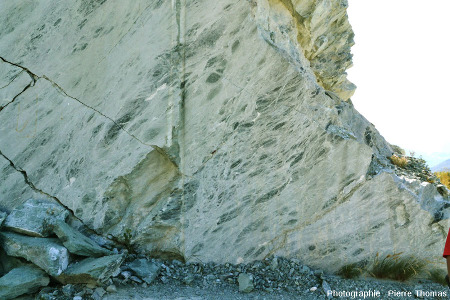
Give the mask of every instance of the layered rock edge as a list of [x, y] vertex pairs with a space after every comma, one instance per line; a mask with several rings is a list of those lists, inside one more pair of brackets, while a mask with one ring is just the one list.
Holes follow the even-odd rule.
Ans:
[[376, 129], [355, 110], [348, 100], [355, 88], [345, 77], [345, 69], [351, 65], [352, 32], [346, 16], [346, 1], [228, 1], [218, 4], [212, 1], [185, 2], [137, 1], [126, 7], [118, 1], [109, 0], [92, 4], [79, 0], [69, 6], [44, 1], [30, 5], [19, 3], [4, 3], [5, 14], [0, 19], [6, 30], [0, 34], [1, 89], [5, 96], [0, 103], [0, 165], [2, 180], [0, 208], [9, 211], [34, 195], [58, 200], [87, 226], [106, 237], [128, 244], [141, 252], [191, 261], [241, 262], [277, 255], [299, 258], [313, 266], [332, 271], [345, 264], [373, 258], [376, 253], [402, 252], [429, 259], [439, 259], [448, 226], [448, 214], [444, 198], [431, 186], [402, 181], [389, 168], [390, 147]]

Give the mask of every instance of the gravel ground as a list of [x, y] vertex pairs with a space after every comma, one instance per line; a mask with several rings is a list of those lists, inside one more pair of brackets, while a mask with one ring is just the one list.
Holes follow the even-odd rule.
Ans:
[[[345, 279], [339, 276], [325, 273], [320, 270], [315, 270], [294, 259], [289, 260], [279, 257], [274, 257], [244, 265], [191, 263], [185, 264], [178, 261], [147, 260], [159, 267], [156, 278], [148, 285], [133, 272], [129, 266], [137, 257], [131, 256], [121, 268], [121, 272], [111, 279], [102, 287], [79, 285], [54, 286], [45, 288], [35, 299], [50, 300], [68, 299], [73, 300], [111, 300], [134, 299], [140, 300], [173, 299], [216, 299], [220, 300], [235, 299], [331, 299], [327, 295], [328, 290], [335, 293], [333, 299], [450, 299], [450, 288], [426, 279], [413, 279], [407, 282], [375, 279], [364, 275], [356, 279]], [[251, 291], [247, 293], [240, 292], [239, 288], [246, 288]], [[34, 298], [21, 297], [21, 300]], [[417, 293], [423, 290], [423, 296]]]
[[[130, 299], [145, 300], [170, 299], [186, 300], [215, 299], [219, 300], [232, 299], [302, 299], [308, 300], [317, 299], [328, 299], [321, 285], [318, 282], [310, 287], [302, 286], [298, 289], [276, 289], [271, 292], [258, 290], [247, 293], [240, 293], [237, 285], [226, 284], [224, 285], [209, 285], [187, 286], [182, 284], [170, 283], [157, 283], [145, 288], [141, 287], [133, 287], [127, 286], [119, 287], [116, 293], [107, 294], [103, 299], [108, 300]], [[352, 292], [364, 291], [369, 292], [380, 292], [378, 297], [366, 297], [365, 299], [450, 299], [450, 291], [447, 287], [427, 281], [422, 282], [418, 281], [407, 283], [401, 283], [393, 281], [381, 280], [375, 280], [370, 278], [354, 280], [347, 280], [337, 277], [326, 276], [326, 282], [328, 282], [332, 290], [339, 292], [347, 291]], [[417, 297], [415, 290], [421, 290], [430, 293], [435, 293], [436, 295], [429, 294], [429, 297]], [[364, 299], [364, 296], [350, 296], [338, 296], [332, 297], [335, 299]], [[404, 294], [389, 295], [389, 291], [395, 291]], [[437, 294], [440, 292], [447, 295], [441, 297]], [[311, 292], [312, 287], [317, 287], [317, 290]], [[407, 292], [411, 292], [411, 296], [406, 295]]]

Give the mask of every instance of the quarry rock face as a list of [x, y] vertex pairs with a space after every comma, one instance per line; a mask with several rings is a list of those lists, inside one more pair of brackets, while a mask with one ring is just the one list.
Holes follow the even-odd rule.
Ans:
[[[311, 265], [331, 272], [346, 264], [374, 258], [377, 253], [402, 253], [439, 261], [449, 224], [446, 197], [432, 185], [422, 188], [397, 177], [388, 158], [394, 152], [374, 126], [355, 110], [349, 99], [356, 87], [346, 79], [345, 71], [351, 64], [352, 32], [346, 14], [347, 1], [329, 0], [280, 1], [276, 0], [228, 1], [134, 1], [130, 3], [117, 0], [57, 2], [45, 0], [33, 3], [10, 1], [2, 3], [0, 42], [0, 174], [0, 210], [10, 212], [30, 198], [51, 199], [60, 203], [77, 219], [97, 233], [132, 247], [139, 252], [165, 258], [240, 263], [275, 255], [297, 258]], [[99, 280], [98, 276], [82, 275], [80, 282]], [[70, 266], [61, 278], [77, 273]], [[83, 274], [92, 274], [79, 264]]]

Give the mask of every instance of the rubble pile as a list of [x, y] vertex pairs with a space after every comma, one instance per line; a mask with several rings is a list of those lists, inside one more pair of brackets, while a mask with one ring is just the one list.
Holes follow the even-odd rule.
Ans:
[[4, 212], [0, 212], [0, 244], [1, 248], [0, 271], [0, 299], [12, 299], [23, 294], [33, 293], [46, 286], [52, 281], [58, 282], [66, 285], [71, 284], [82, 284], [101, 285], [108, 281], [112, 275], [120, 273], [120, 267], [126, 256], [126, 252], [120, 253], [116, 248], [112, 251], [102, 247], [69, 225], [66, 221], [70, 213], [59, 204], [45, 200], [30, 199], [15, 209], [8, 215]]

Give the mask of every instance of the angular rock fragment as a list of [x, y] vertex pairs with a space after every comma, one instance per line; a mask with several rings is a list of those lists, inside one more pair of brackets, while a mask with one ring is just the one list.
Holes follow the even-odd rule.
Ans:
[[52, 228], [50, 225], [57, 220], [65, 220], [69, 214], [67, 210], [59, 204], [45, 200], [40, 200], [30, 199], [22, 205], [16, 208], [9, 214], [4, 223], [5, 227], [13, 231], [36, 237], [46, 237], [52, 234]]
[[254, 288], [253, 281], [253, 277], [251, 274], [241, 273], [238, 278], [239, 287], [239, 291], [244, 293], [248, 293], [252, 291]]
[[51, 276], [56, 276], [62, 273], [67, 268], [69, 260], [69, 254], [66, 248], [61, 245], [57, 239], [51, 238], [44, 238], [30, 237], [8, 232], [2, 232], [0, 235], [0, 243], [7, 254], [11, 256], [22, 257], [42, 268]]
[[99, 257], [111, 254], [108, 250], [103, 248], [98, 245], [93, 241], [76, 230], [63, 221], [59, 220], [53, 224], [53, 231], [58, 237], [66, 248], [72, 253], [83, 256], [95, 257]]
[[112, 255], [99, 258], [88, 258], [81, 261], [73, 264], [68, 267], [65, 271], [56, 278], [59, 281], [64, 284], [72, 283], [73, 284], [81, 283], [90, 284], [103, 283], [109, 279], [112, 274], [116, 272], [124, 260], [125, 259], [124, 255]]
[[128, 265], [128, 266], [133, 272], [148, 284], [151, 284], [157, 276], [158, 276], [161, 269], [161, 264], [159, 263], [152, 262], [145, 259], [137, 259]]
[[332, 290], [329, 284], [325, 281], [322, 282], [322, 287], [324, 291], [324, 292], [328, 299], [330, 299], [334, 297], [331, 294]]
[[34, 292], [38, 289], [43, 286], [47, 286], [50, 280], [43, 270], [31, 265], [29, 266], [23, 266], [12, 270], [4, 276], [0, 278], [0, 299], [12, 299], [21, 295]]
[[5, 219], [6, 219], [7, 215], [5, 212], [1, 212], [0, 210], [0, 229], [2, 226], [2, 224]]

